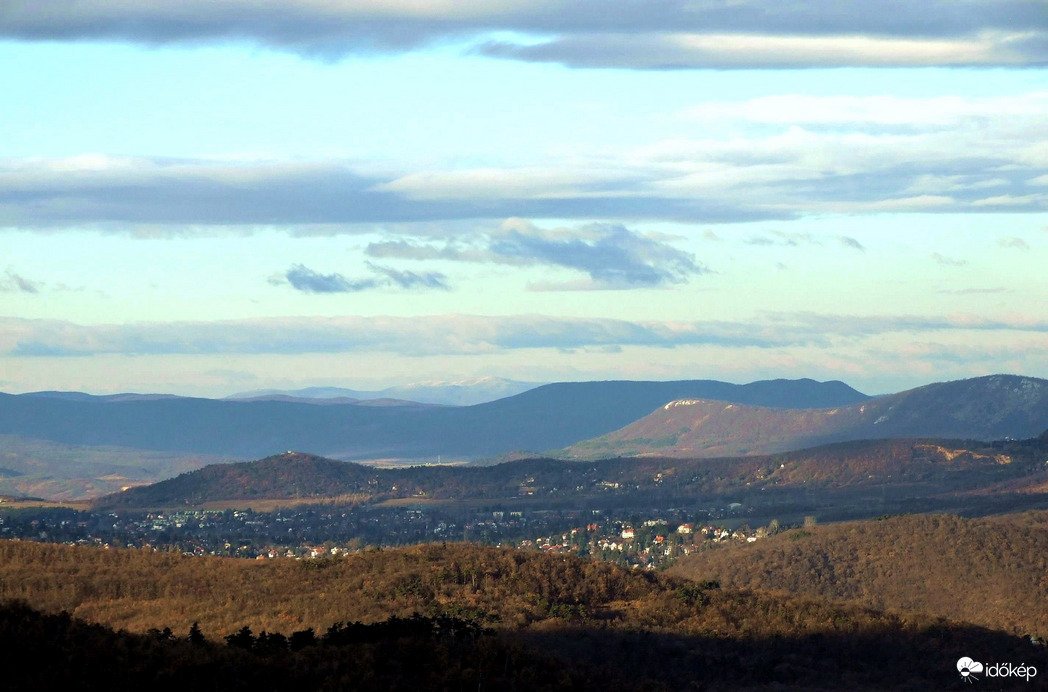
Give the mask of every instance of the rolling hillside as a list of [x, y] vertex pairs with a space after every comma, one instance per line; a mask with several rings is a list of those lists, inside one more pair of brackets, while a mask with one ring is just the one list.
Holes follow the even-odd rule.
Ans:
[[850, 405], [812, 410], [786, 410], [699, 398], [683, 399], [665, 404], [649, 415], [617, 431], [572, 446], [566, 450], [566, 457], [586, 459], [620, 455], [654, 455], [688, 457], [707, 457], [771, 453], [835, 442], [866, 439], [932, 437], [982, 440], [1033, 437], [1048, 428], [1048, 380], [1006, 375], [934, 384]]

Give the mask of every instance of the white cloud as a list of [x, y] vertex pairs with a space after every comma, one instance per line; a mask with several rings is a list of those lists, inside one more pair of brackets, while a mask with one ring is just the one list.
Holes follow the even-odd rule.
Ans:
[[483, 199], [497, 199], [511, 197], [520, 199], [605, 197], [621, 193], [621, 183], [630, 182], [630, 177], [625, 171], [589, 170], [583, 171], [560, 167], [520, 167], [511, 169], [485, 168], [461, 170], [415, 172], [375, 186], [376, 191], [403, 194], [406, 198], [423, 200], [472, 198]]
[[862, 66], [867, 67], [961, 67], [980, 66], [1017, 67], [1048, 62], [1044, 44], [1046, 34], [1042, 31], [989, 31], [948, 38], [921, 36], [878, 36], [856, 33], [831, 35], [752, 33], [591, 33], [571, 35], [537, 43], [487, 42], [481, 52], [492, 56], [540, 62], [553, 62], [580, 68], [612, 67], [655, 70], [696, 68], [719, 69], [784, 69]]
[[1041, 206], [1042, 207], [1048, 204], [1048, 194], [1033, 194], [1029, 195], [1002, 195], [977, 199], [972, 202], [972, 207], [995, 207], [999, 208], [1008, 207], [1027, 207], [1031, 205]]
[[686, 110], [684, 116], [705, 122], [741, 119], [755, 123], [816, 125], [821, 124], [838, 124], [885, 126], [905, 126], [909, 128], [931, 128], [988, 121], [1011, 121], [1034, 118], [1041, 120], [1048, 103], [1048, 92], [1041, 91], [1007, 97], [968, 98], [956, 96], [921, 98], [909, 98], [887, 95], [859, 96], [812, 96], [796, 94], [773, 95], [742, 101], [705, 103]]

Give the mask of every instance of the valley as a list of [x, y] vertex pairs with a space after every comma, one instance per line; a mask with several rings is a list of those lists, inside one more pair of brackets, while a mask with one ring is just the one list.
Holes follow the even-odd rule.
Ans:
[[[0, 501], [0, 646], [17, 647], [45, 636], [54, 659], [83, 656], [127, 668], [130, 682], [166, 665], [175, 680], [195, 681], [196, 665], [265, 672], [283, 685], [333, 684], [322, 670], [353, 665], [376, 684], [441, 689], [446, 685], [528, 684], [526, 689], [585, 688], [600, 679], [623, 689], [800, 689], [945, 689], [955, 686], [957, 650], [976, 651], [987, 660], [1022, 660], [1048, 671], [1045, 610], [1044, 524], [1048, 515], [1048, 433], [983, 439], [901, 435], [902, 430], [953, 430], [943, 421], [981, 415], [986, 405], [919, 392], [828, 408], [794, 408], [676, 399], [608, 436], [561, 450], [561, 458], [506, 451], [482, 462], [430, 465], [365, 464], [291, 450], [250, 461], [195, 452], [153, 451], [7, 438], [8, 482], [46, 467], [48, 454], [72, 478], [78, 467], [137, 481], [74, 503], [4, 496]], [[997, 417], [974, 430], [1027, 430], [1043, 419], [1039, 380], [986, 378], [944, 390], [990, 397]], [[866, 409], [879, 406], [910, 422], [892, 438], [839, 440], [799, 449], [717, 456], [751, 436], [769, 448], [825, 438], [825, 421], [839, 416], [857, 431]], [[386, 667], [408, 655], [438, 656], [455, 663], [437, 679]], [[687, 415], [691, 431], [665, 443], [643, 442], [636, 434], [667, 425], [664, 415]], [[456, 408], [303, 403], [311, 410], [398, 410], [398, 416]], [[571, 450], [597, 450], [614, 438], [634, 455], [585, 460]], [[113, 648], [143, 652], [151, 668], [106, 653]], [[644, 651], [645, 661], [608, 659], [607, 648]], [[24, 687], [56, 682], [45, 673], [22, 671]], [[93, 403], [101, 408], [169, 400], [132, 398]], [[740, 418], [712, 426], [703, 410]], [[887, 677], [876, 666], [886, 655], [895, 662]], [[703, 435], [711, 442], [697, 455], [692, 441]], [[779, 384], [756, 387], [767, 400]], [[494, 404], [520, 412], [520, 401]], [[1010, 395], [1026, 390], [1025, 404]]]
[[718, 459], [626, 458], [589, 462], [525, 459], [486, 466], [378, 468], [291, 452], [252, 462], [216, 464], [155, 484], [126, 489], [75, 509], [58, 504], [0, 503], [0, 536], [80, 545], [135, 546], [190, 554], [247, 557], [314, 557], [319, 554], [438, 541], [470, 541], [489, 545], [590, 555], [628, 566], [663, 569], [682, 556], [708, 548], [713, 530], [762, 539], [768, 526], [786, 527], [905, 514], [940, 513], [977, 517], [1048, 507], [1048, 437], [1034, 439], [991, 442], [923, 439], [851, 442], [774, 455]]
[[765, 0], [511, 0], [0, 0], [0, 692], [1048, 692], [1048, 0], [799, 1]]

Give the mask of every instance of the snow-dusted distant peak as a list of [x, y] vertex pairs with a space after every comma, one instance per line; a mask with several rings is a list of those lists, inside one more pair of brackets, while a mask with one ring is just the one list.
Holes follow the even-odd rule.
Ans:
[[370, 391], [317, 386], [294, 390], [263, 390], [235, 394], [226, 398], [235, 399], [256, 398], [262, 396], [285, 396], [314, 399], [350, 398], [365, 401], [380, 399], [389, 399], [440, 405], [465, 406], [483, 403], [519, 394], [537, 387], [540, 383], [523, 382], [494, 377], [482, 377], [455, 381], [423, 381], [390, 387], [382, 390]]

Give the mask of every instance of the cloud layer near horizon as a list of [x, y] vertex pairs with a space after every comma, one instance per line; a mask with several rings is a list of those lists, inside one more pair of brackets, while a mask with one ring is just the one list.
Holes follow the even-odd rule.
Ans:
[[566, 3], [549, 0], [516, 0], [494, 3], [483, 0], [431, 0], [411, 3], [383, 0], [330, 3], [311, 0], [229, 0], [220, 4], [204, 0], [71, 1], [8, 0], [0, 14], [0, 37], [21, 40], [118, 40], [153, 45], [244, 42], [326, 60], [336, 60], [353, 53], [408, 50], [439, 42], [475, 43], [484, 55], [532, 61], [553, 61], [574, 67], [677, 68], [785, 68], [854, 65], [891, 66], [1024, 66], [1048, 64], [1048, 20], [1040, 0], [929, 0], [919, 3], [890, 0], [873, 7], [859, 0], [749, 0], [737, 3], [714, 0], [623, 0], [613, 3], [584, 0]]
[[534, 315], [508, 316], [441, 315], [406, 318], [398, 317], [267, 318], [203, 322], [136, 323], [119, 325], [81, 325], [66, 321], [0, 318], [0, 354], [17, 357], [87, 356], [109, 354], [139, 355], [212, 354], [280, 354], [386, 352], [407, 356], [456, 355], [481, 355], [523, 349], [617, 348], [639, 346], [667, 348], [698, 345], [765, 348], [800, 346], [828, 347], [838, 337], [853, 338], [895, 333], [963, 332], [1048, 333], [1048, 321], [1025, 318], [991, 319], [968, 315], [933, 317], [899, 315], [880, 317], [795, 313], [768, 315], [760, 321], [636, 321], [600, 318], [577, 318]]

